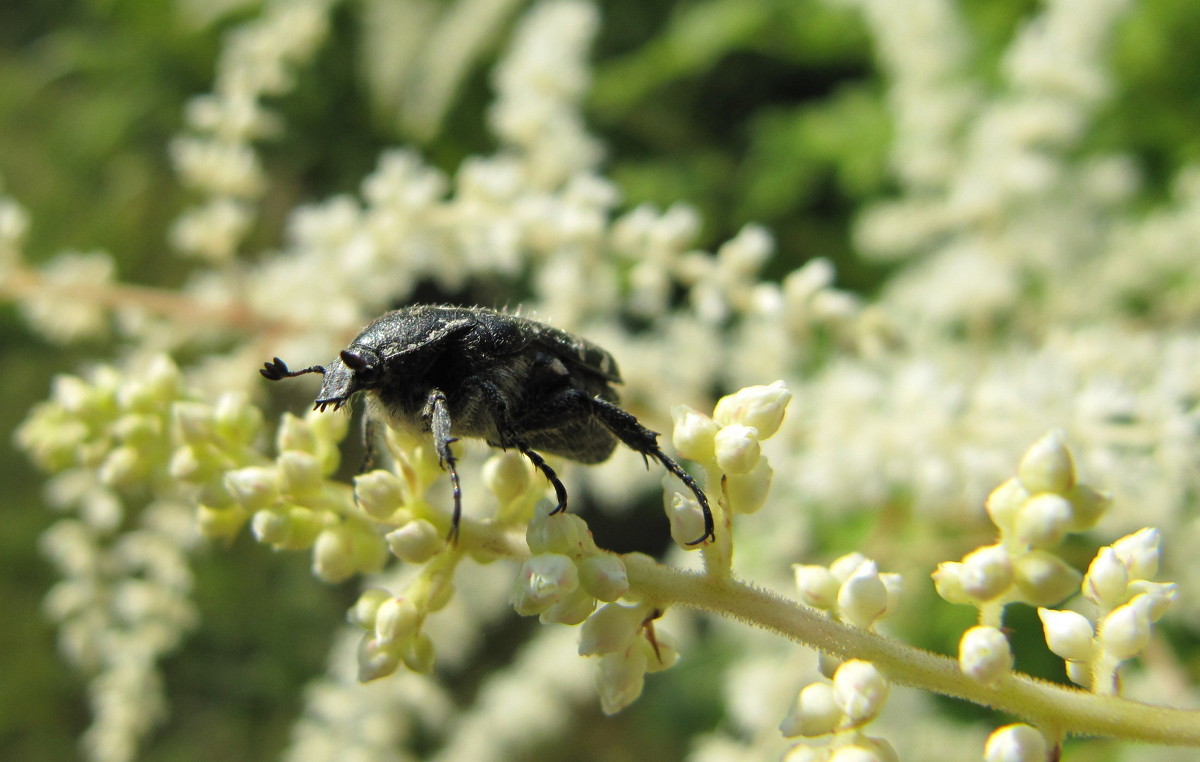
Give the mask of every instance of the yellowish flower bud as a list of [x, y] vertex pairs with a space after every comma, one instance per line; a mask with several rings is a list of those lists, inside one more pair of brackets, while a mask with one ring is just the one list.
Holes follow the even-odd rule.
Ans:
[[1052, 606], [1078, 591], [1081, 578], [1081, 574], [1056, 555], [1043, 551], [1036, 550], [1022, 555], [1018, 558], [1014, 568], [1014, 579], [1024, 601], [1034, 606]]
[[748, 474], [755, 466], [761, 457], [761, 446], [758, 440], [758, 430], [739, 424], [732, 424], [723, 428], [717, 433], [714, 444], [717, 463], [720, 470], [727, 474]]
[[849, 720], [855, 725], [860, 725], [875, 719], [886, 701], [890, 686], [874, 665], [869, 662], [855, 659], [844, 662], [837, 670], [833, 678], [834, 700]]
[[1025, 489], [1032, 494], [1042, 493], [1067, 494], [1075, 484], [1075, 467], [1073, 459], [1063, 440], [1065, 435], [1061, 430], [1054, 430], [1044, 435], [1028, 449], [1022, 458], [1018, 467], [1017, 477]]
[[835, 699], [833, 685], [823, 680], [806, 685], [800, 692], [791, 712], [785, 717], [780, 726], [780, 730], [785, 737], [816, 737], [833, 732], [844, 717], [843, 711]]
[[680, 405], [671, 409], [674, 422], [672, 441], [680, 457], [704, 464], [712, 464], [715, 460], [715, 438], [720, 426], [712, 419], [686, 406]]
[[984, 758], [986, 762], [1049, 762], [1049, 746], [1043, 735], [1034, 728], [1026, 724], [1011, 724], [998, 729], [991, 734], [985, 747]]
[[1083, 581], [1083, 595], [1104, 610], [1110, 610], [1118, 606], [1126, 600], [1129, 580], [1128, 573], [1112, 547], [1103, 547], [1091, 562]]
[[737, 514], [753, 514], [763, 507], [766, 501], [774, 472], [766, 458], [760, 458], [752, 470], [745, 474], [728, 474], [726, 480], [726, 492], [731, 510]]
[[964, 674], [981, 683], [992, 684], [1009, 673], [1013, 666], [1014, 658], [1009, 641], [998, 628], [985, 626], [977, 626], [968, 629], [960, 640], [959, 649], [959, 665]]
[[580, 584], [589, 594], [602, 601], [607, 602], [615, 601], [627, 592], [629, 586], [625, 567], [619, 556], [606, 553], [600, 553], [587, 558], [578, 564]]
[[1086, 662], [1092, 659], [1094, 652], [1093, 631], [1091, 623], [1082, 615], [1075, 612], [1038, 608], [1038, 614], [1042, 622], [1047, 645], [1051, 651], [1062, 658], [1072, 661]]
[[781, 380], [766, 386], [752, 386], [744, 388], [735, 393], [721, 398], [715, 407], [713, 417], [718, 424], [724, 427], [734, 424], [740, 424], [757, 429], [759, 441], [766, 440], [775, 434], [781, 423], [787, 406], [793, 396]]
[[405, 562], [413, 564], [423, 564], [443, 549], [446, 543], [432, 523], [424, 519], [415, 519], [388, 533], [385, 538], [392, 553]]

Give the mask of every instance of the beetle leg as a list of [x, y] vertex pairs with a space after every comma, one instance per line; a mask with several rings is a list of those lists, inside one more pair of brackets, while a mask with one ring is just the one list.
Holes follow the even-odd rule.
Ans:
[[441, 390], [434, 389], [430, 394], [423, 412], [429, 423], [440, 465], [449, 472], [452, 488], [454, 505], [451, 526], [447, 539], [450, 544], [456, 544], [458, 536], [461, 517], [461, 491], [459, 478], [456, 468], [456, 459], [450, 446], [456, 440], [451, 434], [451, 421], [445, 395]]
[[508, 405], [501, 391], [490, 381], [479, 379], [473, 382], [482, 392], [490, 408], [499, 436], [499, 444], [502, 448], [515, 447], [547, 478], [555, 492], [557, 505], [549, 514], [554, 515], [567, 509], [567, 491], [557, 474], [517, 431], [510, 415]]
[[365, 473], [373, 469], [375, 465], [377, 453], [378, 423], [369, 410], [363, 414], [362, 429], [364, 456], [359, 473]]
[[597, 396], [588, 398], [592, 412], [600, 422], [622, 442], [645, 457], [652, 457], [659, 461], [668, 471], [680, 479], [694, 494], [703, 512], [706, 532], [699, 538], [686, 544], [695, 545], [703, 543], [714, 536], [714, 521], [707, 497], [692, 476], [662, 450], [657, 441], [658, 434], [642, 425], [636, 417], [612, 403]]

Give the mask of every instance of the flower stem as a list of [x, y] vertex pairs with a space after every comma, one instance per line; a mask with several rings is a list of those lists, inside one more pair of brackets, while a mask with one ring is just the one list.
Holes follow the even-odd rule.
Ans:
[[960, 672], [956, 660], [911, 646], [870, 631], [841, 624], [795, 602], [728, 577], [684, 571], [667, 567], [642, 554], [622, 555], [633, 594], [658, 607], [677, 604], [714, 612], [776, 633], [831, 655], [869, 660], [893, 682], [968, 700], [1024, 719], [1034, 725], [1076, 735], [1108, 737], [1170, 745], [1200, 746], [1200, 712], [1151, 706], [1126, 699], [1092, 694], [1014, 673], [996, 685], [982, 685]]

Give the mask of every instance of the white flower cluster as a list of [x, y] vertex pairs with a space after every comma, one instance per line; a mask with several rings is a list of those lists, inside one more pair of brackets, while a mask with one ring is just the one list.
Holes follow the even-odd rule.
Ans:
[[1068, 532], [1079, 532], [1091, 528], [1104, 515], [1111, 498], [1076, 480], [1075, 465], [1059, 431], [1051, 431], [1031, 446], [1022, 457], [1016, 476], [995, 489], [986, 502], [987, 513], [999, 531], [998, 543], [974, 550], [958, 562], [942, 562], [933, 576], [939, 595], [953, 603], [971, 604], [979, 608], [982, 624], [999, 627], [1004, 606], [1015, 601], [1046, 607], [1062, 600], [1076, 590], [1081, 576], [1053, 552]]
[[539, 3], [521, 21], [513, 34], [511, 52], [494, 70], [493, 77], [498, 97], [489, 114], [493, 133], [503, 142], [524, 155], [529, 181], [534, 187], [555, 188], [577, 173], [592, 170], [601, 159], [601, 145], [586, 132], [579, 109], [590, 82], [590, 71], [584, 56], [599, 23], [599, 14], [596, 6], [581, 0]]
[[267, 5], [261, 18], [236, 29], [228, 39], [220, 61], [213, 93], [193, 99], [186, 112], [187, 123], [193, 134], [175, 139], [170, 150], [181, 181], [204, 196], [205, 203], [182, 214], [171, 233], [175, 247], [186, 254], [217, 263], [231, 260], [254, 220], [253, 202], [264, 191], [267, 180], [251, 142], [280, 130], [277, 118], [261, 104], [263, 97], [283, 94], [294, 85], [290, 68], [306, 61], [326, 34], [329, 0], [277, 0]]
[[856, 552], [837, 559], [828, 566], [793, 564], [795, 580], [802, 601], [808, 605], [826, 612], [851, 625], [864, 628], [873, 628], [879, 621], [898, 608], [903, 582], [900, 574], [892, 573], [880, 573], [875, 562]]
[[1101, 694], [1117, 694], [1120, 687], [1117, 671], [1120, 663], [1139, 655], [1148, 645], [1154, 623], [1164, 615], [1177, 598], [1176, 584], [1151, 581], [1158, 571], [1160, 538], [1157, 530], [1144, 529], [1101, 549], [1090, 565], [1083, 581], [1083, 595], [1097, 610], [1095, 624], [1077, 612], [1039, 608], [1049, 650], [1066, 660], [1068, 677], [1076, 683]]
[[889, 684], [871, 663], [860, 660], [850, 660], [841, 664], [829, 679], [811, 683], [801, 690], [790, 713], [779, 726], [783, 736], [812, 738], [828, 736], [823, 746], [796, 745], [784, 756], [785, 762], [898, 762], [899, 756], [886, 740], [866, 736], [862, 729], [877, 717], [885, 704], [889, 691]]
[[[17, 432], [17, 441], [44, 468], [57, 472], [49, 487], [50, 498], [63, 515], [42, 536], [42, 549], [62, 577], [47, 594], [44, 608], [57, 625], [60, 648], [69, 661], [92, 676], [88, 691], [94, 719], [82, 742], [90, 758], [99, 762], [122, 762], [132, 758], [139, 743], [166, 714], [156, 661], [174, 650], [195, 624], [196, 612], [189, 598], [193, 578], [187, 555], [196, 542], [191, 496], [165, 479], [172, 435], [171, 406], [181, 395], [179, 370], [168, 360], [160, 358], [129, 378], [109, 368], [98, 369], [90, 380], [67, 376], [57, 377], [52, 398], [38, 406]], [[148, 500], [141, 486], [157, 485]]]
[[[717, 401], [711, 418], [686, 406], [677, 406], [671, 411], [675, 421], [673, 440], [680, 456], [700, 464], [708, 475], [707, 484], [722, 485], [723, 500], [718, 508], [730, 513], [723, 517], [726, 527], [732, 527], [732, 514], [754, 514], [764, 505], [774, 472], [761, 450], [761, 443], [777, 434], [792, 394], [780, 380], [770, 385], [746, 387]], [[704, 516], [696, 500], [677, 494], [669, 512], [673, 538], [682, 549], [695, 549], [694, 539], [705, 534]], [[715, 551], [728, 557], [729, 531], [718, 532]]]

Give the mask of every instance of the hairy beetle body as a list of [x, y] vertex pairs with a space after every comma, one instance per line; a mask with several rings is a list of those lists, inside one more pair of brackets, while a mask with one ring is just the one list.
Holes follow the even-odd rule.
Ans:
[[590, 465], [608, 459], [619, 440], [647, 457], [654, 457], [692, 489], [704, 512], [707, 532], [693, 545], [712, 537], [713, 525], [708, 500], [693, 479], [658, 447], [657, 436], [620, 407], [613, 385], [622, 381], [615, 361], [609, 353], [593, 343], [537, 321], [484, 308], [419, 305], [386, 313], [367, 326], [331, 364], [292, 371], [277, 357], [259, 372], [274, 381], [307, 373], [321, 373], [324, 379], [313, 408], [341, 407], [355, 394], [362, 391], [368, 399], [369, 420], [378, 419], [399, 430], [432, 434], [438, 454], [451, 476], [456, 504], [450, 537], [456, 536], [461, 507], [461, 493], [450, 443], [459, 437], [482, 438], [491, 446], [519, 449], [545, 475], [556, 491], [558, 512], [566, 508], [566, 488], [538, 453], [549, 453]]

